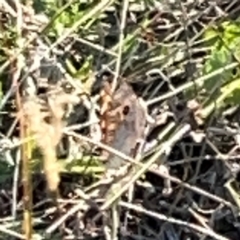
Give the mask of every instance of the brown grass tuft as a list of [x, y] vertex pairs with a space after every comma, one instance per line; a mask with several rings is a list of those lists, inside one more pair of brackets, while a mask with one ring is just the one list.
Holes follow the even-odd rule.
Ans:
[[62, 131], [65, 125], [64, 119], [65, 111], [67, 105], [76, 103], [80, 98], [64, 93], [60, 93], [62, 94], [48, 96], [45, 107], [45, 111], [43, 111], [43, 105], [41, 105], [38, 97], [36, 97], [26, 100], [24, 104], [24, 113], [29, 128], [32, 133], [36, 136], [36, 140], [37, 144], [41, 151], [43, 155], [43, 160], [44, 172], [46, 176], [47, 183], [49, 191], [56, 194], [60, 179], [59, 175], [59, 171], [57, 161], [56, 148], [62, 137]]

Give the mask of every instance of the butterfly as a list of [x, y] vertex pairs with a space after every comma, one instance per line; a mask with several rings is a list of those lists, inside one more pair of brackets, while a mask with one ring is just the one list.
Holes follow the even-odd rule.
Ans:
[[[102, 142], [107, 145], [108, 145], [122, 153], [128, 156], [134, 157], [139, 142], [143, 139], [144, 135], [144, 131], [147, 123], [147, 109], [144, 105], [143, 100], [135, 94], [131, 86], [124, 81], [119, 84], [119, 86], [115, 92], [111, 92], [111, 83], [107, 81], [106, 82], [100, 94], [101, 99], [100, 116], [100, 124], [102, 132]], [[102, 155], [105, 160], [107, 160], [107, 169], [111, 168], [116, 169], [122, 166], [123, 160], [119, 157], [114, 154], [109, 152], [105, 150], [102, 150]]]

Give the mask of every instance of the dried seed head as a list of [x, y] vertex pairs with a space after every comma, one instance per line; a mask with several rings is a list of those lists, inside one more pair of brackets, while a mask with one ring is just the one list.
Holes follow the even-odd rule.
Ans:
[[62, 137], [62, 130], [65, 125], [63, 120], [64, 118], [66, 105], [70, 104], [74, 104], [79, 102], [79, 98], [73, 95], [62, 93], [56, 95], [49, 95], [46, 102], [44, 107], [47, 108], [47, 111], [42, 111], [42, 105], [41, 105], [38, 97], [32, 97], [26, 100], [23, 106], [23, 110], [26, 121], [30, 130], [36, 137], [37, 144], [41, 151], [43, 155], [44, 165], [44, 172], [45, 172], [49, 190], [56, 193], [60, 179], [56, 153], [56, 147], [60, 141]]

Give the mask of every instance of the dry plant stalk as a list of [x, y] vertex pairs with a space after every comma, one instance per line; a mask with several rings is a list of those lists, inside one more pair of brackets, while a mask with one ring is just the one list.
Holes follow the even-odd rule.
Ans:
[[39, 98], [35, 97], [27, 100], [24, 104], [23, 108], [27, 123], [31, 132], [35, 135], [37, 144], [41, 151], [43, 155], [43, 160], [44, 172], [46, 176], [47, 184], [50, 193], [56, 196], [60, 179], [58, 166], [57, 159], [56, 148], [62, 137], [62, 132], [65, 125], [63, 118], [65, 113], [65, 108], [67, 104], [73, 104], [78, 102], [79, 98], [73, 95], [63, 93], [53, 96], [49, 96], [47, 100], [47, 111], [43, 111], [42, 106], [39, 102]]

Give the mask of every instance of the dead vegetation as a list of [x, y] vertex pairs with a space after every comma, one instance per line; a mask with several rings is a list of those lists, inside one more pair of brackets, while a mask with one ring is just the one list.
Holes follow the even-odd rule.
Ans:
[[207, 239], [234, 240], [240, 238], [239, 223], [239, 96], [240, 91], [239, 70], [240, 22], [238, 17], [240, 10], [239, 1], [156, 1], [152, 0], [134, 1], [49, 1], [0, 1], [1, 85], [1, 129], [0, 148], [1, 154], [0, 173], [0, 239], [104, 239], [108, 240], [123, 239], [145, 240], [152, 239], [174, 240], [187, 239]]

